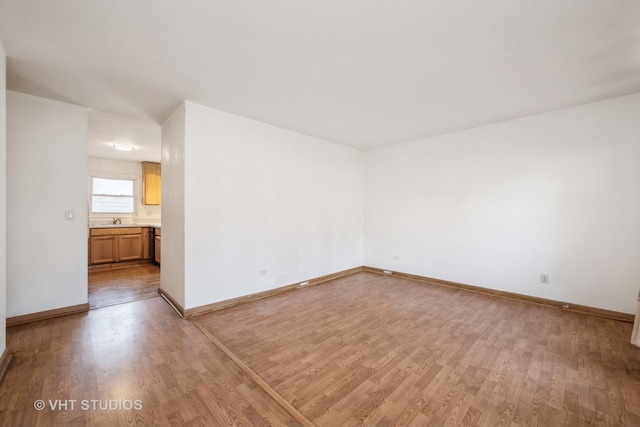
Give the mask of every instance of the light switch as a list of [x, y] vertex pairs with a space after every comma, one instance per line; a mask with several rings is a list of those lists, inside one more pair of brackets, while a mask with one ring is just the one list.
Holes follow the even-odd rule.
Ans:
[[74, 210], [72, 209], [68, 209], [66, 210], [65, 211], [65, 220], [68, 221], [73, 221], [75, 216], [74, 214]]

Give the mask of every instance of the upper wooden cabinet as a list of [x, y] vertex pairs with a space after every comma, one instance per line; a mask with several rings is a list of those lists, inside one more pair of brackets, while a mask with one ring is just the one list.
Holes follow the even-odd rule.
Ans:
[[143, 192], [143, 205], [161, 205], [161, 164], [153, 162], [142, 162]]

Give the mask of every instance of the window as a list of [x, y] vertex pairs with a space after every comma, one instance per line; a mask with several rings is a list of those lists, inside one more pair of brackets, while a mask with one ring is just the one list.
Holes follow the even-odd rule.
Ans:
[[91, 213], [134, 213], [134, 179], [111, 179], [91, 177]]

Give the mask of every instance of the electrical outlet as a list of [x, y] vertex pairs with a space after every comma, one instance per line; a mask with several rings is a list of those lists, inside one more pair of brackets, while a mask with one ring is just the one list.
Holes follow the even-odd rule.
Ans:
[[541, 274], [540, 282], [543, 284], [548, 284], [549, 282], [549, 276], [546, 274]]
[[301, 282], [299, 285], [301, 286], [305, 286], [309, 285], [309, 281], [303, 281], [305, 282]]
[[392, 271], [387, 270], [383, 270], [383, 274], [390, 275], [392, 275]]
[[394, 254], [393, 259], [397, 261], [398, 260], [400, 260], [400, 256], [396, 255], [395, 256]]

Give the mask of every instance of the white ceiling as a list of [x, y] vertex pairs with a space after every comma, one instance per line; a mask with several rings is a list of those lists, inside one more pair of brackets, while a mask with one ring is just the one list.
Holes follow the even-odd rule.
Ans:
[[521, 116], [562, 108], [640, 91], [640, 0], [393, 0], [225, 0], [64, 0], [0, 0], [0, 40], [8, 56], [8, 89], [87, 106], [95, 110], [162, 124], [183, 99], [324, 139], [364, 149], [396, 143]]
[[[88, 153], [89, 157], [107, 158], [134, 161], [161, 161], [161, 151], [160, 147], [161, 137], [161, 128], [158, 124], [145, 120], [139, 120], [97, 111], [90, 110], [88, 128]], [[133, 151], [125, 152], [114, 149], [113, 143], [133, 145]]]

